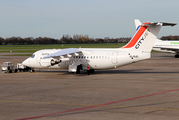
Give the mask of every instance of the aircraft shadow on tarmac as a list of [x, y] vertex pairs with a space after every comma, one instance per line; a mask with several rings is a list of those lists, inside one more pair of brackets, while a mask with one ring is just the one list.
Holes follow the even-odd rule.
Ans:
[[[97, 70], [93, 73], [89, 74], [91, 75], [106, 74], [158, 74], [173, 73], [179, 73], [178, 71], [165, 71], [167, 72], [163, 71], [159, 72], [161, 71], [151, 71], [154, 69], [134, 69], [132, 70]], [[73, 74], [74, 73], [69, 73], [69, 72], [65, 70], [64, 71], [60, 70], [60, 71], [55, 70], [57, 71], [50, 70], [52, 71], [44, 70], [42, 71], [38, 71], [36, 72], [45, 73], [60, 73], [62, 76], [62, 74], [65, 75]], [[81, 71], [81, 73], [79, 74], [74, 74], [77, 75], [85, 75], [88, 73], [85, 71]]]

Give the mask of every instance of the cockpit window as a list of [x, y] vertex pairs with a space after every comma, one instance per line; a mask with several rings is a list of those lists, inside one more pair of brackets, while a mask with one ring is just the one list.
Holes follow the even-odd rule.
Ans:
[[35, 54], [34, 54], [30, 57], [33, 58], [35, 57]]

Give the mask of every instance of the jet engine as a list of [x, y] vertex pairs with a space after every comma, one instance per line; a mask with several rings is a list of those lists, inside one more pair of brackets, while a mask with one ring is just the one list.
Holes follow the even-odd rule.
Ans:
[[61, 60], [55, 59], [50, 59], [52, 60], [48, 59], [41, 59], [40, 61], [40, 65], [44, 67], [48, 67], [53, 66], [61, 62]]
[[51, 66], [55, 65], [63, 61], [57, 59], [57, 60], [52, 59], [50, 63], [51, 63]]

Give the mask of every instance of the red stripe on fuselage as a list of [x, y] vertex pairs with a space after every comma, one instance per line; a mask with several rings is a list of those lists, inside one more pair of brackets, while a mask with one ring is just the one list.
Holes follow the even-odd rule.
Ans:
[[147, 28], [147, 26], [140, 26], [140, 28], [136, 34], [132, 39], [130, 42], [131, 43], [129, 43], [125, 46], [122, 48], [130, 48], [134, 46], [142, 35], [145, 31]]

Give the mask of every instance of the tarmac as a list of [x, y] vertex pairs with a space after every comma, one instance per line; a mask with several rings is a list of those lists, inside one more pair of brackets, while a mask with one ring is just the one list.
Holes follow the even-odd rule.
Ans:
[[[75, 74], [70, 73], [66, 70], [54, 69], [49, 69], [37, 70], [33, 73], [26, 72], [10, 73], [4, 73], [0, 72], [0, 120], [32, 120], [82, 120], [147, 120], [155, 119], [160, 120], [174, 120], [179, 119], [179, 59], [175, 58], [173, 54], [165, 53], [152, 53], [152, 58], [147, 60], [110, 70], [101, 70], [89, 75], [85, 71], [80, 74]], [[0, 56], [0, 63], [7, 61], [10, 61], [16, 63], [21, 62], [28, 57], [26, 56]]]

